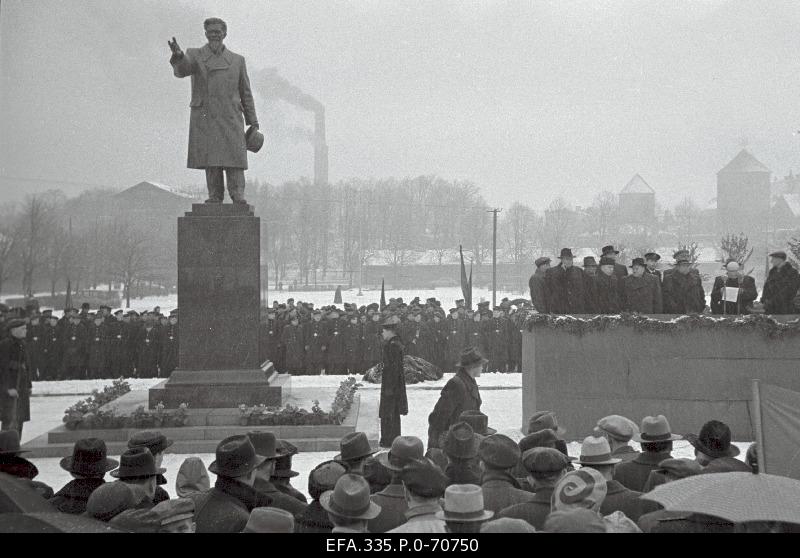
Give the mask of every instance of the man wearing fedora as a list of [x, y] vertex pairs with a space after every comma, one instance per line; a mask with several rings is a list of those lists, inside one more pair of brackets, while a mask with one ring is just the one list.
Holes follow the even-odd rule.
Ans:
[[633, 439], [641, 444], [642, 453], [632, 460], [617, 465], [614, 474], [614, 479], [627, 488], [634, 491], [643, 492], [651, 471], [658, 468], [660, 462], [672, 457], [671, 453], [673, 446], [673, 441], [683, 439], [680, 435], [673, 434], [665, 415], [646, 416], [642, 421], [639, 434], [634, 434]]
[[[149, 449], [154, 458], [156, 467], [161, 468], [163, 461], [163, 457], [165, 450], [173, 444], [173, 440], [169, 439], [160, 432], [156, 431], [140, 431], [133, 434], [128, 443], [128, 448], [131, 449], [139, 447], [145, 447]], [[153, 503], [157, 504], [170, 498], [168, 493], [161, 487], [168, 483], [163, 474], [159, 474], [156, 479], [157, 485], [154, 492]]]
[[382, 334], [384, 341], [382, 356], [383, 369], [381, 383], [379, 410], [379, 416], [381, 421], [380, 446], [385, 448], [391, 446], [394, 439], [401, 434], [401, 415], [407, 415], [408, 411], [404, 367], [404, 346], [396, 331], [400, 320], [393, 316], [382, 323]]
[[448, 480], [442, 471], [434, 462], [427, 458], [414, 460], [405, 465], [401, 472], [401, 476], [408, 509], [404, 513], [405, 520], [402, 524], [387, 532], [396, 533], [447, 533], [444, 521], [436, 517], [436, 513], [442, 511], [439, 501], [445, 491]]
[[365, 432], [354, 432], [345, 435], [340, 442], [340, 453], [336, 455], [333, 459], [343, 463], [346, 467], [349, 473], [365, 476], [365, 461], [378, 451], [371, 446]]
[[765, 282], [760, 301], [764, 304], [764, 309], [767, 314], [790, 314], [797, 313], [798, 309], [794, 307], [793, 300], [800, 287], [800, 274], [788, 260], [785, 251], [777, 251], [769, 254], [770, 268]]
[[53, 489], [45, 483], [33, 480], [39, 473], [38, 468], [30, 461], [20, 455], [24, 453], [28, 453], [28, 450], [22, 450], [20, 446], [19, 433], [15, 430], [9, 430], [7, 431], [0, 431], [0, 472], [15, 477], [29, 486], [34, 489], [46, 499], [51, 498], [54, 493]]
[[277, 458], [275, 460], [275, 465], [270, 480], [274, 487], [280, 492], [297, 500], [302, 504], [307, 504], [307, 499], [304, 494], [294, 487], [291, 483], [291, 479], [298, 476], [300, 474], [292, 469], [292, 457], [298, 453], [298, 448], [286, 440], [277, 440], [276, 447]]
[[246, 435], [235, 435], [222, 440], [216, 448], [216, 459], [209, 467], [210, 471], [218, 476], [213, 488], [195, 499], [195, 513], [196, 533], [237, 533], [242, 531], [246, 525], [253, 508], [270, 506], [272, 502], [270, 498], [254, 489], [257, 468], [265, 459], [257, 454], [251, 440]]
[[511, 473], [512, 468], [520, 462], [521, 452], [516, 442], [503, 434], [493, 434], [481, 440], [478, 450], [478, 455], [482, 472], [481, 483], [484, 499], [484, 508], [496, 513], [508, 507], [516, 504], [530, 501], [533, 497], [532, 493], [521, 489], [516, 479]]
[[285, 510], [293, 515], [301, 512], [305, 509], [306, 505], [295, 498], [278, 490], [271, 481], [276, 465], [276, 461], [280, 455], [277, 450], [277, 443], [275, 435], [271, 432], [248, 432], [247, 436], [253, 444], [257, 455], [265, 459], [261, 465], [256, 468], [256, 477], [253, 488], [259, 492], [269, 497], [272, 501], [271, 506]]
[[551, 511], [551, 501], [554, 488], [566, 473], [570, 462], [566, 455], [551, 447], [534, 447], [524, 452], [522, 456], [522, 463], [528, 475], [528, 482], [533, 492], [532, 497], [529, 501], [516, 504], [500, 510], [497, 516], [521, 519], [526, 521], [540, 531]]
[[[175, 77], [181, 78], [191, 76], [192, 89], [188, 160], [187, 168], [205, 169], [209, 198], [205, 203], [222, 203], [224, 194], [223, 170], [226, 176], [229, 194], [234, 203], [247, 203], [244, 197], [245, 180], [243, 171], [248, 168], [247, 149], [258, 151], [263, 138], [258, 130], [259, 126], [244, 57], [227, 49], [223, 43], [227, 33], [227, 24], [219, 18], [209, 18], [204, 21], [205, 33], [208, 43], [201, 48], [190, 48], [184, 54], [174, 37], [168, 43], [172, 53], [170, 60]], [[243, 120], [250, 128], [247, 135], [243, 132]]]
[[465, 411], [472, 410], [479, 411], [482, 403], [475, 378], [480, 376], [487, 361], [478, 351], [475, 347], [468, 347], [461, 352], [456, 374], [446, 383], [441, 392], [438, 400], [428, 418], [429, 423], [428, 436], [428, 448], [442, 448], [443, 440], [451, 425], [458, 422], [460, 415]]
[[662, 313], [661, 291], [656, 276], [645, 273], [646, 265], [643, 258], [633, 258], [631, 266], [632, 273], [622, 279], [623, 302], [622, 307], [624, 311], [645, 314], [658, 314]]
[[25, 342], [27, 335], [27, 323], [25, 319], [19, 318], [13, 318], [7, 322], [6, 327], [8, 336], [0, 340], [0, 430], [16, 430], [21, 438], [24, 422], [30, 421], [30, 395], [32, 387], [32, 383], [29, 371], [29, 359], [26, 348]]
[[615, 249], [614, 245], [606, 245], [601, 250], [601, 258], [604, 257], [612, 259], [614, 262], [614, 274], [618, 276], [620, 279], [628, 275], [628, 270], [624, 265], [617, 263], [617, 259], [621, 251]]
[[423, 443], [420, 439], [412, 436], [398, 436], [393, 442], [390, 450], [376, 455], [376, 459], [381, 466], [391, 472], [392, 478], [391, 482], [386, 488], [371, 496], [372, 501], [381, 507], [381, 513], [367, 524], [369, 531], [375, 533], [386, 532], [397, 527], [406, 521], [405, 513], [408, 509], [401, 474], [404, 467], [414, 461], [423, 459], [424, 455]]
[[717, 420], [711, 420], [705, 423], [698, 434], [687, 434], [686, 439], [694, 447], [696, 461], [704, 468], [702, 473], [731, 472], [752, 472], [751, 468], [744, 462], [735, 458], [740, 452], [739, 448], [731, 443], [731, 431], [727, 424]]
[[[618, 511], [635, 522], [644, 513], [644, 501], [640, 500], [641, 492], [629, 490], [613, 478], [615, 466], [622, 461], [612, 456], [610, 446], [607, 439], [603, 437], [589, 436], [583, 440], [580, 457], [577, 462], [582, 467], [590, 467], [600, 473], [606, 480], [607, 492], [599, 511], [604, 517]], [[657, 505], [651, 508], [656, 509]]]
[[581, 314], [585, 312], [586, 283], [588, 279], [584, 271], [580, 268], [573, 265], [574, 256], [570, 248], [562, 248], [559, 257], [560, 263], [546, 271], [545, 278], [546, 293], [549, 312], [556, 314]]
[[96, 438], [87, 438], [76, 441], [71, 456], [64, 457], [60, 462], [61, 468], [69, 472], [73, 479], [53, 495], [49, 502], [60, 512], [79, 515], [86, 511], [86, 504], [92, 492], [105, 483], [104, 477], [106, 473], [117, 468], [119, 464], [116, 460], [108, 458], [106, 445], [103, 440]]
[[669, 273], [665, 272], [662, 285], [663, 312], [669, 314], [689, 314], [702, 312], [706, 306], [704, 290], [702, 284], [702, 280], [698, 271], [692, 268], [692, 264], [688, 250], [679, 250], [675, 256], [675, 267]]
[[137, 492], [145, 496], [137, 504], [137, 509], [151, 509], [154, 505], [153, 501], [157, 484], [157, 477], [164, 473], [167, 469], [157, 467], [154, 457], [147, 447], [139, 446], [127, 450], [120, 458], [120, 467], [110, 473], [111, 476], [132, 487]]
[[370, 499], [370, 489], [366, 480], [360, 475], [348, 473], [341, 476], [337, 481], [333, 490], [325, 492], [320, 499], [321, 506], [326, 510], [333, 525], [332, 533], [367, 533], [368, 522], [379, 515], [381, 508]]
[[494, 512], [484, 509], [483, 491], [480, 486], [473, 484], [455, 484], [447, 487], [445, 491], [443, 510], [435, 514], [437, 518], [445, 521], [448, 533], [479, 533], [482, 525], [494, 516]]

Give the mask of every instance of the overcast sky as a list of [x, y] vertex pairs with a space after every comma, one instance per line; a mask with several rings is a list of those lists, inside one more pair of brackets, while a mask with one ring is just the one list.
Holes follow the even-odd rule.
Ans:
[[[228, 21], [227, 47], [246, 57], [250, 73], [269, 66], [326, 105], [331, 179], [429, 174], [475, 181], [491, 204], [506, 206], [517, 200], [540, 207], [560, 192], [577, 204], [587, 204], [600, 189], [619, 190], [637, 171], [656, 189], [659, 203], [670, 205], [689, 194], [705, 205], [714, 197], [715, 173], [747, 142], [748, 148], [779, 177], [800, 167], [799, 67], [800, 1], [531, 1], [511, 2], [425, 1], [285, 1], [3, 0], [0, 10], [1, 85], [0, 152], [0, 201], [46, 184], [15, 179], [41, 179], [122, 187], [147, 179], [178, 185], [203, 181], [202, 172], [186, 169], [190, 84], [172, 76], [167, 39], [174, 35], [183, 48], [204, 45], [202, 19], [216, 15]], [[312, 148], [297, 130], [313, 126], [313, 115], [257, 96], [257, 111], [268, 140], [265, 149], [250, 158], [250, 176], [277, 183], [313, 173]], [[63, 184], [72, 193], [83, 186]]]

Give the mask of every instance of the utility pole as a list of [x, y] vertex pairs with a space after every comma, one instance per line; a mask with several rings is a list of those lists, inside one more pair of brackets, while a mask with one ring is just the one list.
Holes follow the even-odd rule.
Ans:
[[496, 281], [497, 248], [497, 225], [498, 213], [503, 210], [496, 208], [487, 211], [493, 213], [493, 243], [492, 266], [492, 308], [496, 307], [496, 292], [497, 288]]

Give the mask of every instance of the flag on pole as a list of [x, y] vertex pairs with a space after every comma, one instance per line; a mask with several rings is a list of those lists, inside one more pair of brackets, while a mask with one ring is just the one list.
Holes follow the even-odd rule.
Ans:
[[380, 300], [380, 310], [383, 311], [386, 306], [385, 291], [384, 279], [382, 279], [381, 293]]
[[68, 280], [66, 290], [65, 302], [64, 309], [65, 311], [72, 308], [71, 285], [71, 283], [69, 279]]
[[800, 480], [800, 408], [800, 392], [794, 391], [753, 380], [753, 396], [751, 416], [758, 445], [758, 456], [759, 472], [788, 477]]
[[459, 246], [460, 257], [461, 283], [462, 293], [464, 300], [466, 310], [471, 310], [472, 290], [472, 263], [471, 263], [469, 280], [467, 277], [462, 246]]

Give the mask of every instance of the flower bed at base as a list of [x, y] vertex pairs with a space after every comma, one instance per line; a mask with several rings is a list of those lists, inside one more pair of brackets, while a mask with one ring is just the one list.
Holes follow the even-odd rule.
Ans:
[[767, 315], [754, 314], [731, 317], [694, 314], [680, 316], [669, 320], [661, 320], [638, 314], [600, 315], [590, 318], [580, 318], [569, 315], [558, 315], [531, 313], [525, 318], [525, 326], [529, 332], [535, 327], [548, 327], [579, 335], [586, 333], [625, 326], [631, 327], [640, 332], [661, 332], [672, 333], [688, 331], [701, 328], [724, 328], [732, 330], [758, 331], [770, 339], [786, 339], [800, 334], [800, 319], [782, 323]]
[[[181, 427], [186, 426], [188, 415], [188, 404], [182, 402], [176, 410], [166, 410], [163, 403], [159, 403], [153, 411], [149, 411], [143, 406], [139, 406], [129, 415], [117, 415], [115, 409], [105, 410], [100, 408], [132, 390], [126, 380], [119, 378], [101, 391], [94, 389], [91, 396], [66, 409], [62, 421], [68, 430], [74, 430]], [[240, 425], [271, 425], [275, 426], [288, 425], [341, 425], [348, 415], [357, 390], [361, 385], [354, 377], [350, 377], [340, 383], [329, 412], [321, 409], [318, 401], [314, 401], [311, 411], [288, 404], [283, 407], [269, 407], [262, 405], [251, 407], [240, 405], [239, 409], [242, 414]]]
[[260, 405], [249, 407], [243, 404], [239, 406], [240, 414], [240, 425], [278, 426], [283, 425], [309, 426], [316, 425], [341, 425], [347, 416], [352, 405], [357, 389], [362, 385], [353, 377], [349, 377], [340, 383], [331, 406], [331, 410], [327, 412], [320, 407], [318, 399], [314, 401], [311, 411], [288, 404], [281, 408]]

